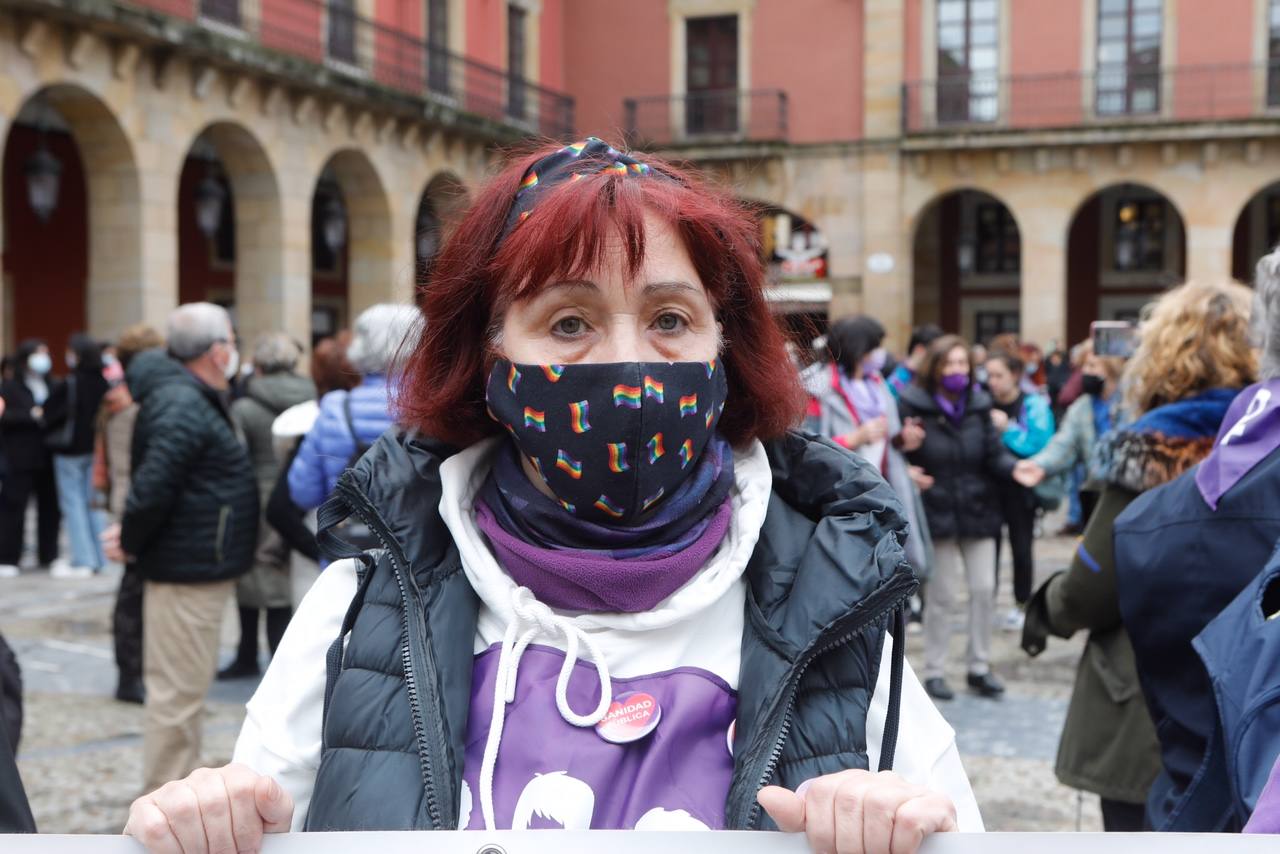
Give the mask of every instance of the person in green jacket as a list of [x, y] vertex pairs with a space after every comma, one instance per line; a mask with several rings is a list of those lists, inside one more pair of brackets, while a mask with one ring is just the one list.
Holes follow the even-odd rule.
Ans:
[[1133, 648], [1121, 621], [1112, 542], [1115, 519], [1137, 496], [1182, 474], [1208, 455], [1228, 406], [1240, 389], [1256, 380], [1257, 358], [1249, 343], [1252, 291], [1238, 284], [1208, 285], [1191, 283], [1167, 292], [1155, 304], [1142, 328], [1140, 342], [1121, 379], [1125, 411], [1136, 419], [1107, 433], [1098, 444], [1095, 468], [1103, 487], [1070, 568], [1053, 576], [1035, 593], [1028, 607], [1021, 646], [1033, 657], [1043, 651], [1050, 634], [1066, 639], [1084, 628], [1091, 632], [1079, 665], [1054, 771], [1062, 783], [1099, 794], [1106, 831], [1140, 831], [1144, 828], [1146, 795], [1160, 768], [1159, 742], [1139, 682]]

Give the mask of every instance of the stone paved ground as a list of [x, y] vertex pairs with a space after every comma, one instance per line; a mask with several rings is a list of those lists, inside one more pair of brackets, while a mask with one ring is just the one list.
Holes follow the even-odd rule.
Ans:
[[[142, 709], [113, 700], [115, 674], [108, 626], [117, 577], [69, 581], [51, 580], [46, 573], [30, 572], [17, 579], [0, 579], [0, 629], [17, 651], [25, 673], [27, 718], [18, 760], [41, 831], [57, 833], [118, 832], [140, 784]], [[1017, 649], [1017, 635], [996, 631], [993, 668], [1008, 683], [1006, 698], [992, 702], [963, 694], [941, 708], [957, 731], [959, 745], [989, 830], [1100, 830], [1097, 800], [1058, 785], [1052, 771], [1057, 742], [1082, 641], [1056, 642], [1034, 663]], [[224, 763], [229, 757], [252, 683], [216, 683], [206, 717], [204, 756], [208, 763]], [[1064, 539], [1044, 539], [1036, 543], [1040, 576], [1066, 563], [1072, 543]], [[949, 677], [954, 686], [963, 685], [962, 638], [958, 631], [953, 641], [956, 666]], [[224, 627], [224, 660], [229, 659], [236, 626], [230, 615]], [[912, 661], [919, 665], [922, 639], [913, 633], [909, 646]], [[1010, 605], [1006, 570], [1000, 614]]]

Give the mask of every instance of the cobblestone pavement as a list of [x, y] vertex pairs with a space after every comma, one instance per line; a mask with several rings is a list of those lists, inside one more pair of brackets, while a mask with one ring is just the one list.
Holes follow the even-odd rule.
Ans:
[[[130, 801], [140, 793], [142, 708], [114, 701], [115, 673], [109, 629], [111, 608], [118, 577], [111, 574], [89, 580], [52, 580], [45, 572], [29, 572], [16, 579], [0, 579], [0, 629], [18, 653], [25, 679], [26, 723], [18, 760], [40, 830], [53, 833], [116, 833], [122, 828]], [[1100, 830], [1097, 798], [1060, 786], [1053, 775], [1053, 759], [1083, 639], [1054, 643], [1033, 663], [1017, 648], [1017, 634], [995, 631], [993, 669], [1008, 684], [1006, 698], [993, 702], [962, 693], [941, 709], [956, 730], [959, 745], [989, 830]], [[212, 765], [228, 761], [253, 682], [215, 683], [206, 714], [203, 757]], [[1048, 538], [1037, 541], [1038, 571], [1041, 577], [1066, 564], [1072, 545], [1069, 540]], [[947, 675], [953, 686], [963, 685], [962, 631], [953, 637], [954, 670]], [[223, 661], [230, 659], [237, 628], [232, 610], [224, 625]], [[1007, 565], [1002, 575], [1001, 615], [1011, 607]], [[918, 667], [923, 649], [920, 635], [909, 637], [910, 658]]]

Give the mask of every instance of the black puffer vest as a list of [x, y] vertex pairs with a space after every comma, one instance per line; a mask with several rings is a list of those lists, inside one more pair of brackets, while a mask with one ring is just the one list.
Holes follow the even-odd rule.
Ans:
[[[322, 544], [337, 555], [341, 549], [329, 528], [351, 513], [375, 530], [385, 547], [364, 555], [359, 587], [339, 638], [330, 649], [321, 761], [306, 823], [308, 831], [456, 829], [479, 602], [462, 570], [456, 546], [439, 515], [439, 464], [453, 450], [425, 438], [387, 433], [341, 480], [334, 497], [321, 511]], [[868, 767], [865, 724], [889, 622], [900, 624], [903, 603], [918, 585], [903, 556], [904, 521], [896, 497], [872, 467], [827, 441], [793, 434], [766, 445], [773, 476], [773, 492], [757, 546], [745, 573], [749, 584], [742, 649], [733, 779], [727, 802], [726, 823], [732, 829], [773, 827], [754, 800], [759, 787], [771, 782], [794, 788], [806, 779], [842, 770]], [[903, 662], [895, 655], [890, 712], [883, 741], [881, 767], [891, 767]]]

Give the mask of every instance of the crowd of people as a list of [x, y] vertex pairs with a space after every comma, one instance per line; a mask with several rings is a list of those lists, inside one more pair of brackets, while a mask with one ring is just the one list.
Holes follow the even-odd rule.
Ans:
[[[112, 622], [118, 678], [116, 699], [146, 705], [144, 780], [152, 788], [193, 768], [200, 756], [203, 702], [218, 663], [219, 636], [225, 604], [234, 597], [241, 622], [237, 654], [216, 676], [226, 680], [260, 675], [259, 638], [263, 611], [268, 649], [274, 655], [297, 602], [319, 571], [314, 512], [332, 487], [311, 488], [314, 470], [336, 452], [338, 472], [390, 425], [386, 377], [417, 313], [406, 306], [376, 305], [359, 316], [350, 332], [317, 343], [312, 353], [310, 377], [298, 373], [304, 347], [283, 333], [262, 334], [242, 365], [229, 314], [219, 306], [198, 302], [177, 308], [163, 333], [146, 326], [133, 326], [109, 344], [74, 334], [66, 355], [68, 374], [54, 379], [48, 345], [34, 340], [21, 343], [2, 388], [3, 429], [0, 433], [0, 552], [8, 561], [0, 570], [6, 578], [22, 575], [24, 523], [34, 497], [39, 535], [35, 566], [58, 579], [92, 577], [111, 559], [123, 565]], [[15, 749], [20, 735], [20, 714], [14, 710], [8, 740]], [[57, 557], [61, 522], [72, 558]], [[21, 708], [16, 689], [5, 699], [10, 708]], [[342, 421], [355, 408], [358, 420]]]
[[[978, 346], [929, 326], [915, 330], [902, 361], [887, 365], [881, 324], [866, 316], [837, 320], [818, 344], [819, 360], [805, 371], [811, 399], [807, 426], [877, 466], [912, 518], [907, 548], [923, 584], [924, 688], [937, 701], [955, 697], [943, 676], [954, 602], [960, 589], [968, 592], [967, 686], [981, 697], [998, 697], [1003, 689], [987, 665], [993, 628], [1021, 631], [1022, 646], [1030, 656], [1042, 653], [1049, 638], [1089, 632], [1060, 741], [1056, 772], [1063, 784], [1099, 795], [1106, 830], [1238, 831], [1256, 811], [1255, 826], [1275, 830], [1280, 730], [1257, 719], [1276, 715], [1277, 659], [1241, 662], [1237, 648], [1277, 651], [1277, 629], [1265, 622], [1280, 615], [1275, 499], [1280, 485], [1266, 475], [1280, 461], [1270, 386], [1280, 371], [1280, 261], [1278, 252], [1259, 263], [1256, 292], [1240, 285], [1188, 284], [1172, 289], [1149, 306], [1130, 356], [1102, 355], [1088, 339], [1067, 352], [1053, 349], [1040, 367], [1039, 350], [1008, 335]], [[1035, 587], [1033, 544], [1042, 516], [1066, 500], [1073, 506], [1062, 533], [1082, 535], [1072, 563]], [[1002, 537], [1011, 550], [1015, 611], [1001, 618], [993, 614]], [[1271, 773], [1271, 800], [1262, 794]]]
[[[1016, 632], [1032, 657], [1053, 638], [1088, 631], [1055, 767], [1062, 783], [1100, 795], [1106, 830], [1280, 831], [1280, 618], [1280, 353], [1280, 251], [1259, 263], [1256, 286], [1184, 284], [1155, 299], [1124, 353], [1098, 338], [1046, 351], [1011, 334], [978, 343], [923, 325], [895, 359], [884, 326], [868, 314], [835, 320], [802, 361], [770, 313], [749, 213], [691, 173], [590, 140], [517, 158], [480, 193], [438, 258], [418, 306], [376, 305], [312, 349], [309, 375], [299, 372], [306, 348], [281, 332], [260, 336], [244, 363], [230, 315], [208, 302], [178, 306], [162, 331], [136, 326], [109, 344], [73, 335], [57, 379], [46, 342], [25, 341], [6, 364], [0, 399], [0, 575], [21, 575], [29, 504], [38, 516], [33, 564], [62, 579], [94, 575], [112, 561], [124, 565], [114, 618], [120, 700], [145, 703], [144, 787], [125, 828], [155, 851], [258, 848], [263, 831], [425, 828], [771, 828], [806, 832], [815, 850], [912, 851], [930, 833], [984, 826], [951, 731], [935, 706], [957, 696], [947, 677], [955, 611], [967, 611], [964, 690], [994, 702], [1006, 689], [990, 663], [994, 631]], [[260, 677], [230, 766], [200, 769], [201, 715], [211, 680]], [[1034, 545], [1049, 512], [1062, 505], [1078, 544], [1070, 564], [1037, 583]], [[235, 656], [219, 670], [221, 616], [234, 599], [241, 626]], [[1000, 554], [1007, 542], [1015, 609], [997, 614]], [[925, 649], [920, 677], [904, 659], [908, 620], [920, 623]], [[0, 762], [0, 788], [20, 733], [10, 714]], [[61, 518], [71, 557], [58, 558]], [[261, 674], [263, 621], [271, 666]]]

